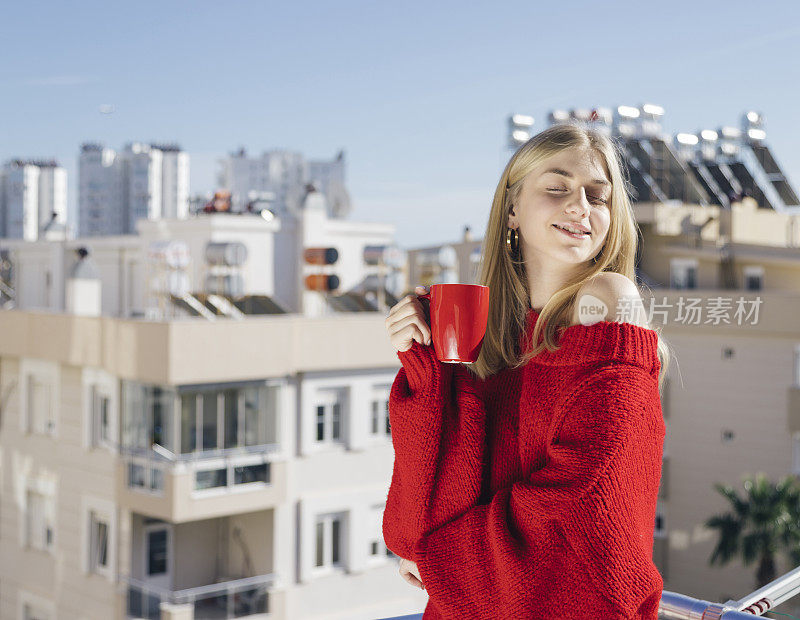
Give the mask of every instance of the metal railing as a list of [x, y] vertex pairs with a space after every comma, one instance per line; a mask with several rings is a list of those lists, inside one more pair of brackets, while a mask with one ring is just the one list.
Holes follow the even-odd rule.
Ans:
[[[755, 616], [759, 616], [800, 593], [800, 566], [781, 576], [759, 589], [738, 600], [729, 600], [722, 604], [707, 601], [668, 591], [663, 591], [658, 611], [658, 620], [735, 620], [751, 619]], [[422, 613], [381, 619], [384, 620], [421, 620]]]
[[148, 620], [159, 620], [161, 616], [160, 605], [166, 603], [179, 605], [188, 604], [194, 606], [194, 616], [198, 618], [238, 618], [252, 615], [269, 613], [269, 590], [276, 578], [275, 573], [250, 577], [174, 591], [153, 586], [129, 576], [120, 576], [119, 581], [127, 585], [127, 616], [133, 618], [144, 618]]

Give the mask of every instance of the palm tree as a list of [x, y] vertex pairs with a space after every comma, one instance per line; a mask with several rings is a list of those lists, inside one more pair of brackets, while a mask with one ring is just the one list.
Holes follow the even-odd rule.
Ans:
[[729, 501], [733, 509], [729, 512], [713, 516], [705, 522], [705, 526], [718, 531], [719, 538], [708, 565], [729, 563], [734, 557], [741, 557], [744, 565], [749, 566], [755, 559], [759, 561], [756, 577], [756, 590], [776, 579], [775, 556], [778, 552], [785, 552], [796, 567], [800, 558], [800, 489], [795, 476], [787, 475], [776, 484], [771, 483], [764, 474], [759, 472], [755, 476], [744, 480], [745, 497], [741, 497], [731, 485], [714, 484], [715, 489]]

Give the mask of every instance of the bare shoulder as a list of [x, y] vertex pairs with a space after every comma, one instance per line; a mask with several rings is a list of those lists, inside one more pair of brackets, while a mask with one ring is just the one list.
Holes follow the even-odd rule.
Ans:
[[576, 299], [572, 320], [573, 325], [578, 324], [589, 325], [599, 321], [611, 321], [631, 323], [646, 328], [650, 328], [639, 290], [633, 281], [625, 275], [614, 272], [601, 272], [588, 281], [579, 289]]

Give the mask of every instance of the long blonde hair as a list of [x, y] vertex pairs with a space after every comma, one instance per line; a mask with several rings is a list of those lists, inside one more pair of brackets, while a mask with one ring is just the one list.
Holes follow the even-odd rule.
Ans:
[[[546, 348], [551, 351], [557, 350], [556, 331], [570, 325], [577, 293], [583, 284], [602, 271], [611, 271], [625, 275], [639, 286], [635, 278], [635, 263], [638, 241], [636, 224], [629, 195], [629, 180], [623, 175], [624, 163], [619, 148], [611, 138], [589, 127], [570, 123], [554, 125], [533, 136], [516, 151], [507, 164], [495, 191], [486, 233], [483, 239], [478, 283], [490, 287], [491, 297], [487, 327], [479, 357], [474, 364], [465, 364], [473, 374], [483, 379], [507, 367], [518, 368]], [[525, 177], [545, 160], [562, 151], [573, 147], [590, 148], [602, 157], [609, 173], [612, 186], [610, 205], [610, 224], [604, 245], [594, 260], [588, 260], [578, 274], [548, 300], [542, 309], [532, 335], [532, 343], [538, 343], [543, 330], [543, 342], [524, 353], [519, 350], [520, 336], [525, 328], [531, 299], [524, 261], [514, 259], [506, 247], [508, 212], [518, 199]], [[658, 338], [658, 356], [660, 361], [659, 388], [663, 382], [671, 354], [657, 328]]]

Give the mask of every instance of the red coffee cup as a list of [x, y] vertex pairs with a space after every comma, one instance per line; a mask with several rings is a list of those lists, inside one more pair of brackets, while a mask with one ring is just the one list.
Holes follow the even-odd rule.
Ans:
[[430, 292], [417, 297], [429, 299], [430, 305], [430, 316], [432, 341], [437, 358], [445, 363], [474, 363], [478, 358], [487, 326], [489, 305], [489, 286], [465, 284], [431, 284]]

